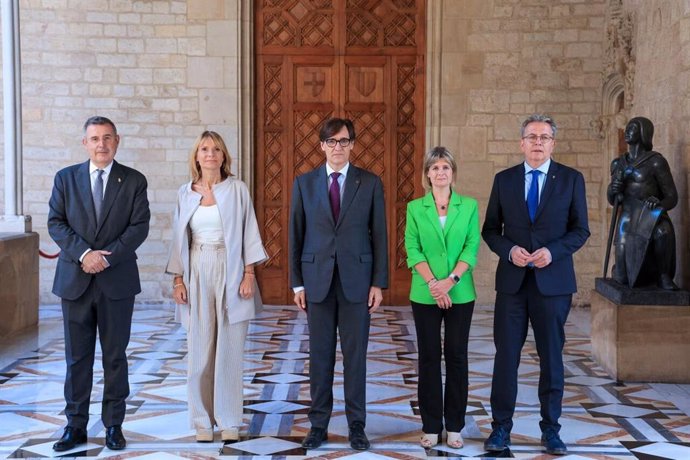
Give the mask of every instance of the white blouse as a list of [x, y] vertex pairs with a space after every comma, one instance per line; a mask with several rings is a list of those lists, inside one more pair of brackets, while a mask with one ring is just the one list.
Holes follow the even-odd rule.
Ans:
[[190, 221], [190, 226], [192, 234], [192, 239], [193, 243], [218, 244], [223, 244], [224, 238], [221, 218], [217, 204], [209, 206], [199, 206], [193, 215]]

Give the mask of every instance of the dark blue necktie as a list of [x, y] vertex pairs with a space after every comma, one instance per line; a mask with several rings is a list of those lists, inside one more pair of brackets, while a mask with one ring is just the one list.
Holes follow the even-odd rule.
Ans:
[[338, 220], [340, 211], [340, 188], [338, 178], [342, 174], [338, 172], [334, 172], [330, 175], [332, 179], [331, 184], [329, 188], [329, 196], [334, 220], [337, 224]]
[[541, 171], [535, 169], [530, 172], [532, 175], [532, 179], [530, 187], [528, 191], [527, 198], [527, 205], [530, 218], [531, 222], [534, 222], [535, 216], [537, 211], [539, 200], [539, 188], [538, 179]]

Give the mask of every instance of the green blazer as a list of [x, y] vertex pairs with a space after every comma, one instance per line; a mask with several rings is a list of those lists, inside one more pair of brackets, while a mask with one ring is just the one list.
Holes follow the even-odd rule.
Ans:
[[460, 260], [468, 264], [469, 268], [463, 275], [457, 285], [448, 292], [453, 303], [463, 303], [475, 300], [476, 296], [472, 273], [477, 261], [477, 255], [481, 239], [480, 235], [477, 200], [452, 192], [449, 204], [446, 223], [442, 229], [431, 192], [408, 203], [405, 236], [405, 245], [407, 253], [407, 265], [412, 271], [410, 298], [413, 302], [436, 305], [425, 281], [414, 268], [416, 264], [426, 261], [435, 277], [440, 280], [447, 277]]

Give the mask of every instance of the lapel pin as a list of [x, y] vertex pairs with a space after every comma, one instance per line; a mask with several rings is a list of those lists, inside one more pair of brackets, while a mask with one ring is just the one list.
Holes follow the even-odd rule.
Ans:
[[121, 183], [122, 181], [122, 179], [118, 177], [117, 181], [119, 182], [117, 183]]

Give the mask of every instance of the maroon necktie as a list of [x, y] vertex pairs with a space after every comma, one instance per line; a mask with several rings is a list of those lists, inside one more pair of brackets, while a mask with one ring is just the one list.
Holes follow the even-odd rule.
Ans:
[[332, 180], [331, 184], [329, 188], [329, 196], [334, 220], [337, 224], [338, 220], [340, 211], [340, 188], [339, 184], [338, 179], [341, 173], [337, 172], [333, 172], [330, 176]]

